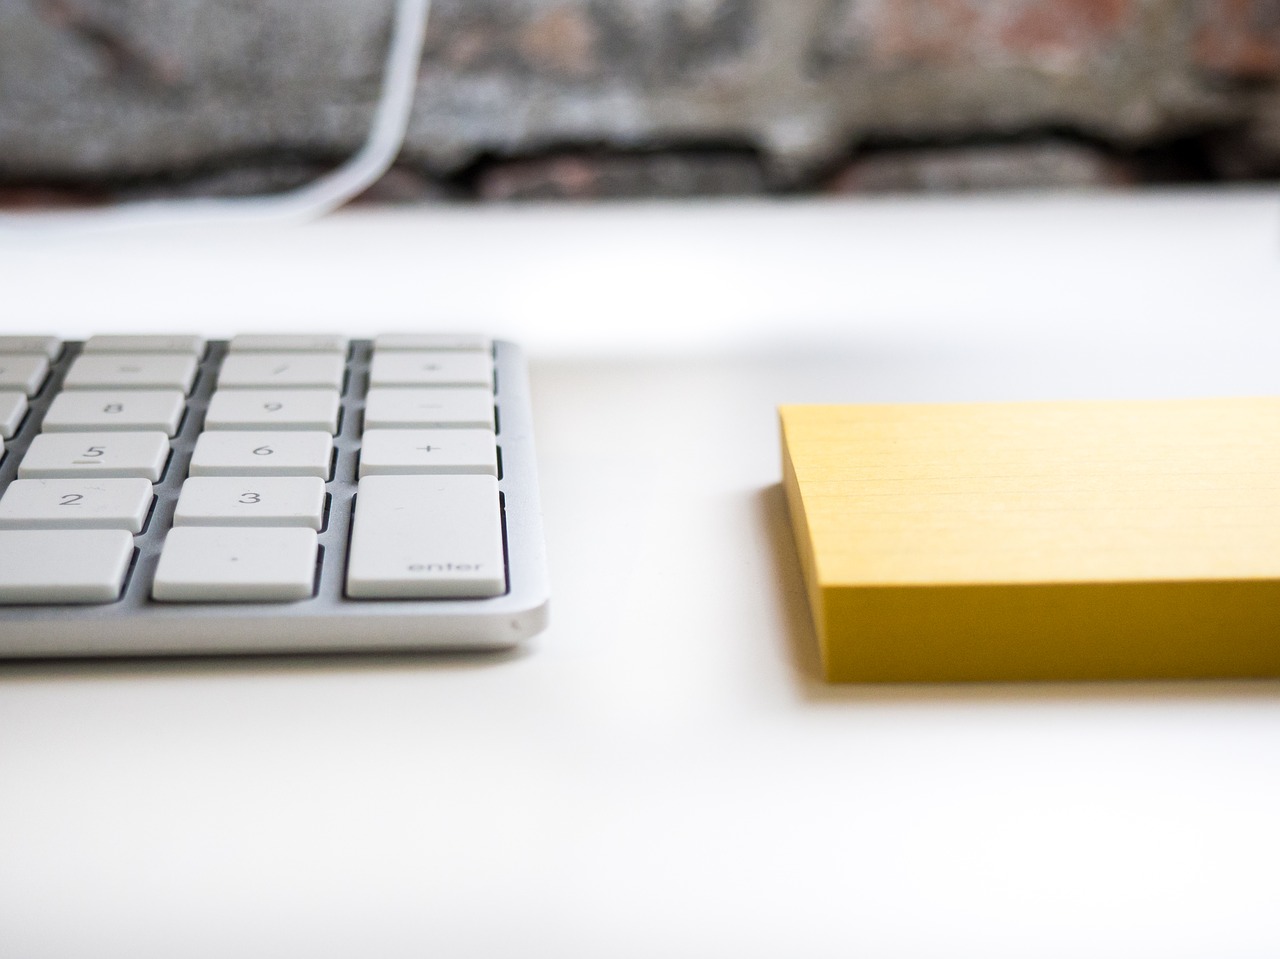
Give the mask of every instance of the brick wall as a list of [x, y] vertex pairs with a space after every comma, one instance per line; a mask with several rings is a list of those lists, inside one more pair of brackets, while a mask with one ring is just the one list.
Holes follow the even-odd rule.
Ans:
[[[493, 199], [777, 192], [995, 189], [1270, 178], [1280, 171], [1280, 0], [436, 0], [409, 143], [398, 168], [375, 190], [378, 199]], [[390, 20], [389, 0], [0, 0], [0, 197], [11, 204], [113, 196], [255, 191], [301, 182], [354, 148], [366, 130]]]

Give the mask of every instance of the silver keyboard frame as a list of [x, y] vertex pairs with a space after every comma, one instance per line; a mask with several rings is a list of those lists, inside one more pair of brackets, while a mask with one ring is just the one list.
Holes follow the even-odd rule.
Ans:
[[[546, 627], [549, 591], [537, 482], [527, 365], [517, 345], [495, 340], [494, 351], [501, 499], [508, 591], [489, 599], [409, 600], [350, 599], [343, 591], [372, 342], [358, 339], [351, 344], [332, 474], [327, 485], [327, 520], [319, 536], [321, 554], [312, 598], [287, 603], [161, 603], [150, 600], [149, 591], [158, 559], [227, 345], [225, 341], [209, 342], [179, 430], [145, 528], [135, 538], [135, 557], [120, 598], [115, 604], [0, 606], [0, 658], [253, 654], [418, 650], [502, 649], [512, 647]], [[68, 341], [56, 362], [0, 462], [0, 494], [7, 487], [82, 344]]]

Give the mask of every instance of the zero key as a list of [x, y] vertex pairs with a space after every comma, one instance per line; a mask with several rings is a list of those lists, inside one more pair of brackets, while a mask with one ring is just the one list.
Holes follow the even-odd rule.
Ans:
[[120, 594], [133, 555], [133, 535], [123, 530], [84, 529], [80, 530], [0, 530], [0, 604], [76, 603], [107, 603], [115, 601]]

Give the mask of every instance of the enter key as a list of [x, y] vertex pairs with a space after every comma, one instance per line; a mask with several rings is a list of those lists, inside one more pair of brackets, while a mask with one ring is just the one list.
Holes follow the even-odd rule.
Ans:
[[443, 598], [483, 598], [501, 595], [507, 591], [498, 482], [490, 475], [372, 475], [359, 480], [347, 575], [347, 595], [357, 598], [408, 599]]

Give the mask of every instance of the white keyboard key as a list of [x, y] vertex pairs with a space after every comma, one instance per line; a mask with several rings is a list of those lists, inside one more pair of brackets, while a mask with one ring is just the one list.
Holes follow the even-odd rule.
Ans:
[[156, 482], [162, 474], [170, 451], [169, 438], [162, 432], [100, 432], [78, 433], [44, 433], [36, 436], [19, 465], [18, 476], [23, 479], [94, 477], [136, 477]]
[[206, 431], [198, 437], [193, 453], [189, 471], [189, 476], [314, 476], [323, 480], [329, 477], [333, 448], [333, 436], [324, 431]]
[[82, 347], [82, 353], [138, 353], [183, 354], [199, 357], [203, 355], [205, 347], [205, 339], [194, 335], [96, 335], [89, 338]]
[[348, 562], [347, 593], [356, 598], [477, 598], [502, 595], [506, 588], [498, 484], [491, 476], [442, 475], [438, 476], [369, 476], [358, 481], [354, 525]]
[[397, 474], [434, 474], [441, 473], [498, 475], [495, 437], [492, 431], [471, 429], [433, 430], [375, 430], [364, 431], [360, 456], [359, 476]]
[[125, 354], [103, 353], [78, 356], [73, 362], [64, 381], [64, 389], [107, 389], [112, 388], [155, 389], [176, 389], [187, 395], [190, 391], [196, 374], [198, 362], [195, 356], [172, 354]]
[[367, 391], [363, 429], [434, 428], [481, 428], [494, 429], [494, 396], [489, 390], [475, 388], [434, 388], [422, 389], [382, 388]]
[[27, 411], [28, 405], [25, 393], [14, 391], [0, 392], [0, 438], [10, 438], [14, 435]]
[[320, 430], [337, 433], [341, 395], [335, 390], [292, 390], [220, 389], [212, 396], [204, 424], [206, 429], [222, 430], [269, 429], [298, 430]]
[[477, 386], [492, 391], [493, 377], [493, 360], [486, 354], [475, 352], [405, 352], [375, 353], [371, 362], [370, 387], [410, 387], [427, 386], [458, 387]]
[[53, 529], [123, 529], [135, 534], [142, 530], [153, 500], [152, 482], [139, 478], [79, 478], [75, 479], [22, 479], [13, 481], [0, 499], [0, 528]]
[[233, 353], [252, 352], [273, 352], [338, 353], [346, 356], [348, 343], [346, 336], [323, 334], [242, 334], [236, 336], [230, 341], [229, 352]]
[[44, 355], [35, 353], [0, 355], [0, 389], [20, 391], [27, 396], [32, 396], [39, 391], [49, 371], [49, 361]]
[[377, 336], [374, 341], [375, 352], [406, 351], [448, 351], [481, 352], [488, 354], [492, 352], [492, 340], [486, 336], [475, 334], [383, 334]]
[[87, 431], [91, 430], [160, 431], [171, 437], [176, 435], [185, 407], [185, 396], [180, 390], [133, 390], [99, 391], [84, 390], [64, 392], [55, 397], [42, 423], [42, 429], [47, 432]]
[[119, 596], [132, 559], [134, 537], [124, 530], [0, 530], [0, 604], [64, 603], [109, 603]]
[[62, 342], [57, 337], [28, 335], [5, 335], [0, 337], [0, 354], [19, 354], [34, 353], [41, 354], [52, 360], [61, 352]]
[[260, 387], [315, 388], [341, 390], [345, 369], [345, 356], [332, 353], [262, 353], [246, 352], [228, 355], [223, 361], [218, 380], [219, 388], [251, 388]]
[[179, 527], [171, 530], [165, 539], [151, 593], [155, 600], [185, 602], [287, 601], [306, 599], [312, 595], [316, 572], [317, 536], [315, 530], [300, 528], [241, 528]]
[[300, 526], [318, 530], [322, 528], [325, 493], [325, 481], [317, 477], [190, 477], [183, 483], [174, 518], [174, 526], [254, 526], [285, 527]]

